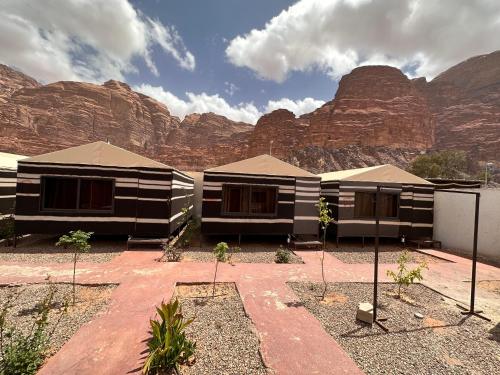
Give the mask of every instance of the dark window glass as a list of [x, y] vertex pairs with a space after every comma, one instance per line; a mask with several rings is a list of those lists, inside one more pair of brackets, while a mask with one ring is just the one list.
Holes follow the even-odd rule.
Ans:
[[272, 187], [252, 187], [251, 192], [252, 190], [250, 205], [250, 212], [252, 213], [271, 214], [275, 213], [276, 207], [276, 188]]
[[223, 213], [233, 214], [250, 215], [267, 214], [265, 215], [274, 214], [276, 211], [277, 200], [276, 187], [266, 187], [243, 185], [225, 185], [223, 189]]
[[43, 208], [48, 209], [77, 209], [77, 201], [78, 179], [74, 178], [44, 178], [44, 191]]
[[111, 180], [96, 180], [82, 179], [80, 182], [80, 202], [79, 207], [80, 209], [97, 210], [112, 210], [113, 185]]
[[[375, 217], [376, 211], [376, 193], [360, 192], [355, 192], [354, 217], [363, 218], [371, 218]], [[394, 194], [379, 193], [380, 200], [379, 204], [380, 210], [380, 218], [394, 218], [398, 217], [398, 195]]]

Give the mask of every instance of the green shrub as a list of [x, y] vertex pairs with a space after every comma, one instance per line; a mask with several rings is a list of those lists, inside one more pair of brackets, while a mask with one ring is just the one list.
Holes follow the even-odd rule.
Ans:
[[89, 251], [91, 246], [88, 242], [90, 238], [93, 234], [93, 232], [86, 232], [79, 230], [75, 231], [70, 231], [69, 235], [65, 235], [61, 236], [55, 246], [61, 246], [72, 248], [74, 253], [73, 262], [73, 277], [72, 281], [73, 287], [73, 305], [75, 305], [76, 299], [75, 283], [76, 273], [76, 266], [78, 255]]
[[[0, 375], [28, 375], [35, 374], [37, 370], [43, 363], [47, 353], [51, 336], [60, 319], [60, 317], [51, 333], [47, 332], [48, 320], [48, 316], [54, 299], [55, 287], [49, 283], [49, 292], [42, 302], [37, 306], [37, 310], [33, 325], [29, 333], [26, 334], [21, 332], [14, 327], [9, 327], [6, 318], [11, 303], [10, 299], [4, 303], [0, 312]], [[64, 310], [60, 310], [66, 312], [67, 304], [64, 304]]]
[[185, 329], [195, 318], [185, 319], [182, 313], [178, 299], [167, 304], [163, 303], [157, 308], [157, 312], [161, 320], [150, 320], [151, 332], [151, 337], [148, 342], [149, 354], [144, 364], [143, 369], [143, 374], [156, 374], [166, 372], [173, 370], [179, 371], [178, 365], [189, 363], [190, 359], [194, 354], [196, 347], [195, 343], [186, 338]]
[[215, 268], [213, 283], [212, 297], [216, 296], [215, 295], [215, 291], [216, 279], [218, 268], [218, 263], [221, 262], [225, 262], [226, 260], [226, 255], [229, 249], [228, 244], [225, 242], [220, 242], [214, 247], [213, 252], [216, 261]]
[[387, 270], [387, 275], [392, 278], [394, 282], [398, 284], [398, 298], [402, 297], [401, 296], [401, 292], [402, 286], [408, 287], [409, 285], [414, 283], [415, 280], [421, 281], [423, 278], [422, 273], [423, 269], [428, 269], [427, 265], [424, 261], [414, 269], [408, 271], [407, 265], [411, 260], [409, 252], [406, 249], [400, 256], [397, 261], [398, 265], [398, 269], [397, 273], [391, 270]]
[[291, 254], [289, 250], [282, 247], [284, 246], [280, 245], [275, 254], [275, 262], [278, 263], [290, 263], [291, 258]]

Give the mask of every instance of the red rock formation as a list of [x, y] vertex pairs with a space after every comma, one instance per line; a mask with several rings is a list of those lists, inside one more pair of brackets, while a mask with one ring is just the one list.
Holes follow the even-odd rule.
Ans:
[[430, 107], [436, 122], [436, 140], [435, 149], [446, 149], [453, 148], [468, 151], [474, 159], [485, 161], [495, 161], [500, 164], [500, 50], [487, 55], [477, 56], [467, 60], [445, 71], [430, 82], [423, 90], [428, 97]]
[[385, 66], [368, 66], [354, 69], [350, 74], [342, 77], [334, 100], [324, 105], [310, 115], [310, 143], [316, 145], [329, 148], [337, 148], [353, 144], [363, 146], [389, 146], [393, 148], [403, 148], [426, 149], [432, 146], [434, 142], [434, 123], [425, 97], [399, 69]]
[[0, 63], [0, 103], [5, 103], [12, 93], [17, 90], [24, 87], [36, 87], [40, 86], [38, 82], [32, 78], [23, 74], [4, 65]]
[[383, 66], [360, 67], [342, 78], [335, 98], [313, 112], [297, 118], [288, 110], [278, 110], [263, 116], [254, 127], [248, 124], [235, 122], [212, 113], [188, 115], [183, 121], [171, 115], [165, 106], [153, 99], [132, 90], [124, 83], [110, 80], [103, 85], [72, 82], [57, 82], [43, 87], [33, 79], [0, 64], [0, 151], [33, 155], [97, 140], [109, 139], [112, 143], [186, 170], [202, 170], [209, 167], [268, 152], [272, 143], [272, 154], [314, 172], [363, 166], [389, 162], [403, 167], [419, 153], [432, 149], [462, 148], [477, 160], [500, 161], [500, 51], [492, 54], [469, 59], [443, 73], [429, 83], [423, 78], [410, 80], [397, 69]]

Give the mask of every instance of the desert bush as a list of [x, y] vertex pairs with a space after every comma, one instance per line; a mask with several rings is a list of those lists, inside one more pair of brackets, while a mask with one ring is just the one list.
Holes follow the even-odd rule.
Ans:
[[68, 247], [72, 249], [74, 253], [73, 260], [73, 277], [72, 281], [73, 289], [73, 305], [75, 304], [76, 298], [75, 282], [76, 274], [76, 266], [78, 255], [89, 251], [91, 246], [88, 242], [90, 238], [93, 234], [93, 232], [86, 232], [79, 230], [75, 231], [70, 231], [69, 235], [65, 235], [61, 236], [55, 246], [64, 246], [64, 249]]
[[185, 319], [179, 302], [176, 298], [176, 300], [167, 304], [163, 303], [156, 309], [160, 320], [150, 320], [151, 332], [151, 337], [148, 342], [149, 353], [143, 367], [143, 374], [150, 374], [167, 373], [172, 370], [179, 371], [178, 365], [188, 364], [194, 354], [196, 347], [196, 343], [187, 339], [185, 331], [186, 327], [192, 323], [195, 318]]
[[177, 247], [167, 243], [166, 243], [162, 245], [163, 255], [160, 259], [161, 260], [165, 260], [168, 262], [178, 262], [180, 261], [182, 257], [182, 253], [181, 249], [177, 248]]
[[280, 245], [275, 254], [275, 262], [278, 263], [290, 263], [291, 255], [290, 251], [287, 249], [286, 249], [281, 245]]
[[409, 252], [406, 249], [399, 257], [397, 261], [398, 265], [398, 270], [395, 272], [391, 270], [387, 270], [387, 275], [392, 278], [394, 282], [398, 284], [398, 298], [401, 298], [401, 291], [403, 286], [407, 287], [412, 284], [413, 284], [415, 280], [419, 281], [423, 280], [422, 271], [428, 268], [425, 262], [420, 263], [416, 268], [412, 269], [408, 269], [407, 265], [411, 259]]
[[49, 284], [49, 290], [42, 302], [38, 304], [35, 318], [31, 329], [27, 334], [18, 330], [7, 322], [7, 314], [11, 306], [11, 298], [4, 302], [0, 314], [0, 375], [28, 375], [35, 374], [37, 370], [43, 363], [49, 347], [51, 337], [60, 320], [62, 314], [67, 311], [67, 303], [63, 304], [64, 308], [60, 310], [59, 318], [56, 322], [51, 332], [47, 331], [49, 313], [54, 300], [54, 296], [56, 289], [52, 284]]

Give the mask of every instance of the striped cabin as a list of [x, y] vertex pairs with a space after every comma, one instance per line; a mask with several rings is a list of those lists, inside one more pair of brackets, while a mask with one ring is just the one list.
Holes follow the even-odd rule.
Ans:
[[382, 165], [373, 167], [354, 169], [320, 174], [321, 180], [321, 194], [332, 208], [334, 223], [330, 228], [329, 232], [338, 238], [343, 237], [373, 237], [375, 233], [375, 195], [378, 184], [382, 188], [380, 198], [380, 237], [398, 237], [404, 236], [411, 239], [432, 238], [433, 234], [433, 212], [434, 190], [433, 184], [419, 177], [391, 165]]
[[[183, 224], [191, 213], [193, 208], [193, 179], [185, 174], [165, 165], [104, 142], [96, 142], [26, 159], [19, 163], [17, 178], [16, 230], [17, 234], [38, 233], [58, 234], [78, 229], [99, 234], [124, 234], [136, 236], [168, 236]], [[188, 208], [188, 213], [183, 215], [182, 208]]]
[[289, 234], [318, 236], [318, 213], [315, 206], [319, 200], [320, 179], [313, 174], [268, 155], [262, 155], [256, 157], [206, 170], [204, 173], [202, 211], [202, 232], [207, 235], [234, 234], [285, 235]]
[[13, 214], [14, 212], [16, 193], [16, 183], [17, 163], [18, 161], [26, 158], [26, 156], [17, 155], [13, 154], [0, 152], [0, 219], [6, 216]]

